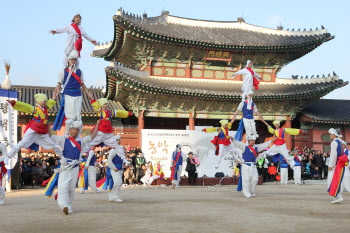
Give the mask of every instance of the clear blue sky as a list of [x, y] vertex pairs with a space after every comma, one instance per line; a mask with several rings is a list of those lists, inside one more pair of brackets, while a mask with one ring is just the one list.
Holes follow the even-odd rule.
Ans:
[[[169, 10], [171, 15], [199, 19], [229, 21], [234, 21], [243, 15], [247, 23], [270, 28], [275, 28], [281, 23], [285, 29], [290, 28], [314, 29], [323, 25], [335, 38], [298, 60], [291, 63], [281, 70], [277, 77], [284, 78], [290, 78], [292, 74], [305, 75], [332, 73], [334, 70], [345, 82], [350, 80], [347, 70], [350, 69], [350, 29], [350, 15], [348, 11], [350, 7], [350, 2], [345, 0], [339, 1], [317, 0], [271, 1], [267, 0], [263, 1], [255, 0], [246, 1], [224, 0], [219, 1], [159, 0], [145, 1], [119, 0], [88, 1], [79, 0], [41, 1], [22, 1], [5, 1], [1, 3], [0, 26], [1, 31], [0, 42], [0, 60], [10, 60], [12, 67], [10, 75], [13, 84], [24, 85], [56, 86], [58, 73], [62, 67], [63, 53], [67, 34], [49, 35], [49, 30], [68, 25], [76, 12], [82, 14], [82, 26], [91, 37], [101, 42], [111, 41], [113, 37], [113, 18], [120, 6], [126, 11], [138, 14], [147, 13], [149, 17], [160, 15], [162, 10]], [[105, 77], [104, 68], [109, 64], [102, 59], [94, 58], [90, 56], [94, 46], [84, 39], [81, 63], [81, 68], [84, 72], [87, 86], [105, 86]], [[350, 99], [350, 84], [326, 96], [326, 98], [341, 99]], [[1, 64], [0, 69], [0, 83], [5, 79], [5, 70]]]

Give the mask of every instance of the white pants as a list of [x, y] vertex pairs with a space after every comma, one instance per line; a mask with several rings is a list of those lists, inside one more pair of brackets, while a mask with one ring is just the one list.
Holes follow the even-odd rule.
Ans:
[[154, 182], [153, 181], [158, 179], [159, 178], [161, 177], [158, 175], [156, 175], [151, 177], [147, 180], [145, 179], [146, 182], [145, 183], [146, 185], [150, 185]]
[[[82, 119], [81, 113], [82, 103], [82, 96], [70, 96], [65, 94], [64, 96], [65, 100], [64, 108], [65, 112], [65, 115], [67, 119], [71, 119], [75, 121], [81, 121]], [[75, 77], [70, 77], [73, 78]]]
[[181, 178], [182, 166], [183, 165], [179, 165], [177, 172], [177, 180], [173, 179], [172, 182], [173, 183], [178, 186], [179, 186]]
[[345, 189], [349, 192], [350, 192], [350, 168], [348, 165], [345, 169], [344, 176], [343, 180], [344, 188]]
[[18, 144], [13, 147], [9, 153], [9, 157], [14, 157], [21, 148], [27, 148], [33, 144], [33, 143], [37, 144], [45, 149], [52, 149], [56, 152], [55, 153], [62, 156], [63, 155], [62, 151], [58, 145], [50, 138], [49, 134], [39, 134], [37, 133], [33, 130], [29, 128], [24, 135], [22, 139]]
[[301, 182], [301, 166], [294, 166], [293, 171], [293, 176], [295, 183], [296, 184], [300, 184]]
[[158, 179], [160, 176], [156, 176], [158, 178], [154, 178], [155, 176], [149, 176], [148, 174], [146, 178], [146, 175], [144, 176], [139, 180], [144, 184], [147, 185], [151, 185], [154, 180], [154, 179]]
[[[0, 189], [0, 205], [2, 205], [4, 201], [5, 197], [5, 192], [3, 188], [2, 187], [2, 182], [0, 181], [1, 182]], [[0, 172], [1, 174], [2, 167], [0, 167]]]
[[243, 163], [241, 167], [242, 183], [242, 188], [244, 196], [248, 198], [254, 196], [255, 196], [255, 192], [256, 186], [258, 182], [258, 172], [256, 166], [257, 165], [252, 164], [252, 162], [250, 166], [246, 164]]
[[280, 168], [281, 178], [281, 184], [283, 184], [287, 185], [288, 181], [288, 168]]
[[[88, 143], [86, 148], [90, 148], [93, 146], [99, 145], [99, 144], [103, 142], [105, 145], [110, 147], [115, 148], [119, 145], [118, 144], [113, 133], [104, 133], [100, 131], [99, 130], [97, 134], [95, 137], [92, 141]], [[126, 157], [124, 156], [120, 158], [124, 159]], [[119, 155], [117, 154], [117, 156], [121, 156]]]
[[59, 207], [62, 209], [66, 206], [70, 212], [72, 209], [72, 205], [75, 193], [75, 190], [77, 183], [79, 171], [79, 166], [74, 168], [64, 170], [59, 173], [58, 184], [58, 197], [57, 199]]
[[248, 136], [249, 135], [253, 135], [257, 137], [258, 137], [258, 133], [257, 135], [255, 120], [253, 119], [249, 119], [243, 118], [244, 127], [246, 132], [246, 140]]
[[219, 145], [219, 152], [217, 166], [215, 167], [219, 167], [224, 156], [228, 153], [234, 153], [236, 158], [236, 154], [240, 152], [234, 147], [232, 143], [227, 146], [226, 146], [222, 144]]
[[[98, 190], [96, 186], [96, 171], [95, 166], [88, 166], [87, 173], [88, 171], [88, 184], [93, 191], [96, 192]], [[86, 189], [82, 187], [81, 188], [80, 186], [80, 190], [83, 191]], [[81, 176], [78, 181], [78, 184], [80, 184], [80, 182]]]
[[8, 173], [6, 173], [2, 178], [2, 186], [3, 190], [8, 192], [12, 189], [10, 189], [10, 184], [8, 178]]
[[[328, 171], [328, 176], [327, 180], [328, 186], [327, 191], [330, 186], [333, 178], [335, 167], [334, 165], [333, 169]], [[338, 197], [342, 197], [342, 194], [345, 188], [344, 181], [344, 179], [343, 179], [339, 193], [337, 196]]]
[[120, 189], [122, 185], [122, 173], [124, 173], [120, 170], [119, 169], [116, 173], [115, 171], [111, 169], [111, 175], [113, 179], [114, 184], [112, 189], [109, 193], [109, 200], [111, 201], [119, 198]]
[[286, 160], [287, 161], [291, 168], [294, 168], [295, 161], [294, 160], [294, 156], [289, 156], [288, 150], [286, 146], [286, 144], [282, 144], [284, 145], [274, 145], [268, 150], [266, 154], [270, 156], [276, 155], [277, 154], [281, 154]]

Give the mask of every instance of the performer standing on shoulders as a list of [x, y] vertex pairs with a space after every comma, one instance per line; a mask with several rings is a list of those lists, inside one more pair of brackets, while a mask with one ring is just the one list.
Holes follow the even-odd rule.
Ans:
[[232, 77], [234, 78], [235, 75], [244, 75], [242, 90], [243, 91], [242, 98], [242, 102], [244, 102], [249, 91], [253, 90], [253, 85], [256, 91], [257, 90], [260, 88], [258, 87], [260, 76], [251, 68], [253, 68], [253, 64], [251, 60], [247, 60], [246, 68], [238, 71], [235, 73], [234, 73]]
[[270, 146], [272, 142], [276, 140], [276, 139], [271, 140], [267, 142], [260, 144], [255, 144], [256, 137], [253, 135], [248, 135], [248, 145], [242, 142], [240, 142], [231, 137], [230, 137], [232, 141], [234, 146], [240, 149], [244, 153], [239, 156], [239, 160], [242, 161], [241, 171], [242, 181], [242, 188], [244, 196], [248, 198], [255, 197], [255, 192], [256, 186], [258, 182], [258, 172], [256, 166], [256, 161], [261, 158], [265, 157], [265, 152], [258, 155], [258, 152], [264, 150]]
[[125, 157], [124, 154], [124, 150], [123, 146], [120, 145], [120, 141], [121, 139], [120, 135], [116, 135], [115, 137], [116, 143], [117, 141], [118, 146], [113, 149], [117, 153], [112, 153], [112, 149], [109, 154], [107, 164], [108, 162], [107, 173], [110, 173], [113, 180], [113, 187], [111, 191], [109, 193], [109, 201], [122, 202], [123, 200], [119, 198], [120, 189], [122, 185], [123, 165], [123, 159], [121, 158]]
[[48, 100], [47, 96], [44, 94], [38, 93], [34, 95], [37, 103], [35, 107], [31, 105], [19, 101], [11, 100], [7, 100], [12, 106], [15, 110], [29, 114], [33, 114], [33, 118], [26, 127], [24, 134], [21, 141], [10, 150], [9, 155], [10, 157], [14, 157], [21, 148], [25, 148], [32, 147], [33, 150], [38, 150], [40, 146], [46, 149], [53, 149], [57, 155], [62, 156], [62, 151], [58, 145], [54, 143], [50, 137], [49, 131], [50, 127], [48, 119], [48, 112], [56, 103], [55, 99], [56, 99], [58, 93], [55, 92], [52, 98]]
[[349, 159], [344, 153], [341, 140], [338, 138], [341, 137], [335, 129], [329, 129], [330, 138], [332, 141], [330, 147], [330, 158], [328, 168], [328, 187], [329, 185], [328, 191], [330, 195], [334, 198], [331, 202], [332, 204], [337, 203], [343, 201], [342, 193], [345, 187], [343, 183], [343, 178], [346, 167], [348, 164]]
[[285, 142], [285, 133], [292, 135], [299, 135], [302, 131], [301, 129], [285, 128], [280, 128], [280, 121], [276, 120], [272, 122], [276, 129], [273, 129], [269, 124], [268, 129], [268, 131], [276, 137], [276, 141], [275, 139], [274, 144], [267, 152], [267, 156], [272, 156], [277, 154], [281, 154], [286, 160], [292, 169], [294, 168], [294, 157], [289, 156], [288, 150], [286, 145]]
[[54, 171], [59, 174], [58, 183], [58, 205], [66, 215], [72, 213], [72, 205], [74, 197], [79, 171], [79, 164], [82, 160], [82, 148], [86, 148], [86, 146], [97, 134], [97, 130], [101, 120], [98, 120], [95, 128], [90, 135], [80, 138], [79, 136], [81, 133], [83, 125], [81, 121], [66, 120], [66, 127], [68, 127], [68, 133], [63, 136], [51, 136], [52, 140], [56, 142], [63, 150], [63, 154], [60, 161], [61, 166]]
[[172, 187], [175, 188], [179, 188], [180, 186], [181, 175], [182, 169], [182, 164], [185, 157], [184, 153], [181, 150], [182, 146], [181, 144], [177, 144], [176, 146], [176, 150], [174, 151], [172, 155], [170, 165], [171, 163], [170, 171], [171, 169], [171, 175], [170, 180], [172, 183]]
[[6, 165], [8, 164], [8, 158], [7, 149], [5, 145], [6, 144], [0, 143], [0, 205], [3, 205], [5, 197], [5, 192], [3, 188], [2, 187], [2, 182], [3, 178], [2, 174], [6, 174], [7, 170], [5, 166]]
[[[80, 14], [76, 14], [73, 19], [71, 24], [63, 28], [59, 28], [54, 30], [49, 31], [54, 35], [54, 34], [67, 33], [68, 35], [66, 42], [66, 45], [64, 53], [65, 55], [63, 63], [65, 68], [69, 54], [74, 50], [78, 50], [77, 51], [80, 58], [80, 53], [82, 49], [82, 36], [86, 37], [85, 38], [96, 46], [97, 44], [96, 40], [94, 40], [90, 37], [89, 36], [80, 25], [81, 23], [81, 18]], [[79, 62], [77, 59], [77, 69], [79, 66]]]
[[256, 125], [254, 119], [254, 113], [255, 113], [259, 116], [263, 123], [269, 126], [265, 121], [260, 113], [259, 113], [257, 108], [255, 104], [252, 99], [253, 99], [254, 92], [250, 89], [247, 93], [247, 100], [244, 100], [246, 101], [240, 103], [238, 107], [236, 112], [235, 112], [231, 122], [233, 122], [236, 120], [236, 116], [238, 112], [242, 112], [243, 113], [243, 117], [242, 119], [246, 133], [246, 136], [250, 135], [254, 135], [257, 139], [259, 136], [256, 130]]
[[67, 65], [64, 70], [61, 70], [58, 79], [58, 83], [56, 87], [55, 92], [59, 93], [61, 91], [62, 95], [62, 99], [60, 105], [60, 109], [54, 123], [53, 130], [60, 130], [61, 127], [66, 119], [77, 121], [81, 121], [82, 119], [81, 115], [82, 101], [82, 97], [81, 88], [88, 95], [89, 99], [93, 99], [93, 97], [84, 83], [83, 74], [82, 70], [81, 70], [76, 67], [76, 63], [78, 58], [78, 53], [75, 49], [68, 55], [68, 61]]
[[215, 167], [217, 169], [218, 169], [224, 156], [228, 153], [235, 153], [235, 154], [239, 153], [237, 149], [231, 144], [230, 138], [228, 134], [228, 130], [231, 129], [233, 121], [232, 119], [229, 123], [228, 120], [221, 120], [220, 123], [221, 123], [221, 127], [215, 127], [203, 129], [202, 131], [208, 133], [218, 132], [218, 136], [215, 136], [214, 140], [210, 141], [215, 145], [216, 149], [216, 153], [215, 153], [218, 157], [219, 159]]

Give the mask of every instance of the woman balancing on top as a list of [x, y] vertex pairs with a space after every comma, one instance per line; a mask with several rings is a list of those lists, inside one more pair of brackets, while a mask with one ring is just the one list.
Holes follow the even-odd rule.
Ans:
[[[65, 53], [64, 62], [63, 60], [64, 68], [67, 64], [68, 56], [73, 50], [77, 50], [80, 58], [80, 53], [82, 49], [82, 36], [86, 37], [85, 38], [96, 46], [97, 44], [96, 40], [93, 40], [84, 30], [80, 25], [81, 23], [81, 18], [80, 14], [76, 14], [73, 19], [71, 24], [63, 28], [59, 28], [54, 30], [49, 31], [53, 34], [68, 33], [68, 36], [66, 41], [66, 45], [64, 53]], [[79, 68], [79, 62], [77, 59], [76, 67]]]
[[[110, 152], [110, 156], [118, 155], [121, 159], [125, 159], [125, 155], [119, 155], [115, 149], [119, 146], [113, 134], [113, 128], [111, 122], [112, 117], [126, 118], [134, 114], [130, 111], [118, 110], [108, 109], [109, 101], [105, 98], [101, 98], [97, 100], [91, 98], [91, 103], [98, 116], [101, 121], [98, 127], [98, 132], [96, 136], [87, 146], [86, 150], [90, 149], [92, 146], [96, 146], [102, 143], [106, 144], [105, 145], [114, 148]], [[127, 164], [129, 164], [128, 160], [123, 161]]]
[[[253, 85], [257, 91], [260, 88], [258, 87], [260, 76], [251, 68], [253, 68], [253, 64], [251, 60], [248, 60], [245, 68], [234, 73], [232, 77], [233, 77], [236, 75], [244, 75], [242, 90], [243, 91], [242, 98], [242, 102], [244, 102], [246, 98], [248, 91], [254, 90], [253, 89]], [[248, 103], [249, 105], [251, 104], [249, 103]]]

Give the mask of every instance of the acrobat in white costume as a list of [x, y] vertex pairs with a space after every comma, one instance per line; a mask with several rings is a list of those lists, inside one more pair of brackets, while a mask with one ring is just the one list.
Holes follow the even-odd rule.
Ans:
[[254, 118], [254, 114], [257, 114], [260, 118], [262, 122], [268, 126], [268, 125], [265, 121], [262, 116], [258, 111], [256, 104], [252, 100], [254, 93], [251, 89], [247, 93], [247, 99], [245, 102], [241, 102], [238, 107], [232, 119], [232, 121], [234, 121], [238, 112], [242, 112], [243, 114], [243, 119], [244, 127], [246, 132], [246, 136], [250, 135], [254, 135], [256, 138], [259, 137], [256, 130], [256, 126]]
[[[145, 185], [151, 185], [154, 179], [152, 179], [152, 172], [149, 166], [147, 164], [146, 166], [146, 171], [144, 176], [140, 179], [144, 186]], [[159, 177], [160, 176], [156, 177], [159, 178]]]
[[216, 154], [218, 157], [218, 161], [215, 166], [217, 170], [220, 166], [221, 162], [225, 155], [229, 153], [234, 153], [234, 155], [238, 154], [239, 152], [232, 144], [230, 140], [229, 139], [228, 130], [231, 129], [232, 125], [232, 119], [230, 122], [227, 120], [222, 120], [220, 121], [221, 127], [213, 127], [204, 129], [201, 131], [208, 133], [218, 132], [218, 136], [215, 136], [214, 140], [210, 141], [215, 145], [216, 149]]
[[[334, 173], [336, 167], [338, 156], [340, 156], [342, 151], [343, 151], [342, 146], [341, 139], [340, 141], [339, 137], [343, 137], [333, 128], [332, 127], [329, 131], [330, 137], [332, 141], [330, 147], [330, 156], [328, 168], [328, 175], [327, 180], [328, 186], [329, 188], [331, 184], [333, 179]], [[339, 192], [337, 196], [333, 198], [331, 202], [332, 204], [337, 203], [343, 201], [342, 193], [345, 189], [344, 180], [341, 184]], [[341, 148], [338, 147], [340, 146]]]
[[[73, 62], [76, 62], [78, 58], [78, 53], [75, 49], [68, 55], [68, 63], [64, 70], [61, 70], [58, 79], [58, 83], [56, 87], [56, 92], [61, 92], [62, 95], [64, 95], [64, 114], [66, 119], [70, 119], [76, 121], [81, 121], [82, 96], [81, 89], [83, 89], [86, 94], [91, 98], [93, 98], [87, 87], [86, 87], [84, 83], [83, 72], [81, 69], [76, 68], [76, 64]], [[59, 118], [55, 121], [60, 120]]]
[[[67, 65], [67, 59], [69, 55], [73, 50], [77, 50], [77, 42], [78, 39], [82, 39], [82, 35], [84, 37], [95, 45], [97, 45], [97, 42], [90, 37], [81, 26], [80, 24], [81, 22], [81, 18], [80, 14], [76, 14], [73, 19], [71, 24], [63, 28], [58, 28], [54, 30], [49, 31], [54, 35], [54, 34], [67, 33], [68, 35], [66, 42], [65, 50], [64, 52], [65, 56], [63, 61], [64, 67]], [[77, 67], [79, 67], [79, 62], [77, 59]], [[80, 45], [78, 45], [78, 46], [82, 46], [80, 41], [79, 40]]]
[[[0, 143], [0, 176], [1, 178], [2, 167], [8, 164], [8, 158], [7, 149], [5, 145], [6, 144]], [[3, 188], [2, 187], [2, 183], [3, 179], [1, 180], [0, 181], [0, 205], [3, 205], [5, 197], [5, 192]]]
[[289, 128], [280, 128], [280, 121], [276, 120], [272, 122], [274, 123], [273, 124], [276, 128], [277, 129], [273, 129], [270, 125], [267, 130], [276, 137], [276, 141], [275, 139], [274, 144], [267, 152], [267, 156], [272, 156], [277, 154], [281, 154], [286, 160], [292, 169], [293, 169], [295, 163], [293, 157], [289, 156], [288, 150], [285, 141], [285, 133], [291, 135], [298, 135], [303, 131], [299, 129]]
[[171, 164], [170, 171], [171, 169], [171, 175], [170, 179], [174, 188], [179, 188], [180, 186], [181, 177], [182, 167], [183, 162], [185, 158], [185, 156], [183, 152], [181, 150], [182, 146], [181, 144], [177, 144], [176, 146], [176, 150], [172, 153], [170, 164]]
[[270, 146], [273, 140], [260, 144], [255, 144], [256, 137], [253, 135], [248, 135], [248, 145], [244, 143], [240, 142], [236, 140], [233, 140], [233, 144], [236, 148], [240, 149], [243, 153], [239, 156], [239, 160], [242, 161], [241, 171], [242, 179], [242, 188], [244, 196], [248, 198], [255, 196], [255, 192], [256, 186], [258, 182], [258, 173], [256, 165], [256, 161], [266, 156], [264, 152], [259, 155], [258, 156], [258, 152], [264, 150]]
[[242, 88], [243, 93], [242, 96], [242, 101], [245, 101], [247, 94], [248, 96], [248, 91], [249, 91], [253, 90], [254, 82], [254, 77], [256, 77], [259, 82], [260, 77], [253, 69], [252, 71], [253, 65], [253, 64], [251, 60], [248, 60], [245, 68], [234, 73], [232, 77], [234, 78], [235, 75], [244, 75], [243, 83]]
[[120, 189], [122, 185], [122, 181], [123, 169], [122, 171], [123, 165], [123, 161], [122, 157], [124, 157], [124, 150], [123, 146], [120, 145], [120, 139], [121, 139], [120, 135], [116, 135], [115, 137], [116, 141], [118, 144], [118, 146], [114, 148], [115, 152], [110, 151], [107, 162], [110, 170], [113, 181], [113, 187], [111, 191], [109, 193], [109, 201], [122, 202], [123, 200], [119, 198]]
[[51, 136], [52, 140], [58, 144], [63, 150], [63, 155], [60, 161], [62, 166], [54, 171], [59, 174], [58, 183], [58, 196], [57, 200], [59, 206], [66, 215], [72, 213], [72, 205], [75, 193], [75, 189], [77, 184], [79, 171], [79, 165], [82, 160], [82, 148], [85, 148], [88, 143], [96, 136], [99, 123], [99, 120], [93, 132], [89, 135], [81, 138], [82, 137], [77, 136], [81, 134], [82, 126], [82, 121], [75, 121], [67, 120], [66, 125], [69, 129], [69, 134], [62, 136]]

